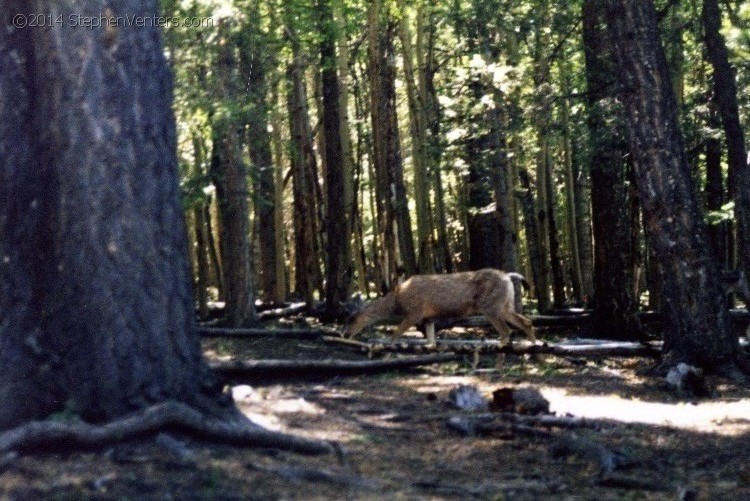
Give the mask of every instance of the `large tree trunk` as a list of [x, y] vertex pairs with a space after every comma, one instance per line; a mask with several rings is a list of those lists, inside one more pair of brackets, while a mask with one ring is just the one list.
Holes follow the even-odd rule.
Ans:
[[[10, 15], [24, 12], [26, 2], [4, 1], [0, 3], [0, 193], [0, 397], [0, 430], [66, 408], [87, 420], [105, 420], [169, 399], [218, 409], [219, 393], [203, 360], [196, 331], [175, 151], [175, 126], [171, 108], [171, 81], [157, 27], [91, 30], [54, 25], [41, 29], [13, 29]], [[35, 2], [34, 15], [102, 16], [100, 2], [51, 2]], [[155, 2], [124, 0], [104, 10], [104, 15], [154, 17]]]
[[665, 322], [663, 355], [667, 365], [683, 362], [721, 371], [733, 370], [738, 360], [738, 341], [729, 324], [728, 314], [719, 284], [717, 268], [697, 202], [677, 116], [676, 103], [656, 22], [656, 14], [651, 0], [614, 0], [609, 3], [609, 19], [618, 67], [622, 72], [620, 92], [628, 125], [630, 147], [645, 223], [654, 257], [661, 264], [663, 283], [663, 311]]
[[591, 144], [591, 155], [589, 159], [593, 215], [595, 286], [595, 310], [592, 316], [594, 333], [598, 336], [605, 336], [616, 339], [631, 339], [639, 335], [639, 325], [635, 317], [637, 306], [633, 292], [633, 276], [629, 193], [627, 188], [626, 143], [618, 124], [623, 120], [614, 101], [612, 85], [617, 79], [614, 73], [612, 58], [606, 45], [602, 24], [604, 20], [604, 4], [599, 0], [585, 0], [583, 12], [583, 31], [588, 92], [588, 125]]

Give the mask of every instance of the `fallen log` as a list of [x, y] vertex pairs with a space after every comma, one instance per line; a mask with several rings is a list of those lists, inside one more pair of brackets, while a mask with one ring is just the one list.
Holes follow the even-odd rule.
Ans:
[[455, 354], [441, 354], [434, 355], [407, 357], [373, 361], [321, 360], [239, 360], [224, 362], [213, 362], [209, 364], [211, 368], [215, 372], [228, 376], [258, 377], [265, 379], [275, 378], [304, 377], [336, 376], [369, 374], [459, 360], [462, 356]]
[[198, 332], [201, 336], [208, 337], [232, 337], [237, 338], [260, 337], [292, 338], [307, 339], [318, 339], [323, 336], [328, 335], [334, 335], [338, 332], [332, 329], [320, 328], [311, 329], [291, 328], [286, 329], [282, 328], [264, 329], [260, 328], [227, 328], [205, 327], [199, 327]]
[[658, 358], [660, 353], [658, 344], [649, 345], [633, 342], [609, 342], [609, 341], [569, 344], [564, 343], [535, 345], [528, 344], [520, 345], [503, 345], [497, 340], [438, 340], [435, 345], [431, 345], [425, 340], [418, 339], [386, 340], [380, 339], [369, 342], [363, 342], [329, 336], [323, 336], [324, 342], [343, 345], [353, 347], [371, 356], [385, 352], [400, 353], [433, 353], [450, 352], [458, 354], [469, 354], [502, 353], [519, 355], [530, 354], [551, 354], [559, 356], [602, 356], [623, 357], [646, 356]]
[[[558, 314], [544, 314], [529, 316], [534, 326], [544, 328], [574, 328], [584, 326], [590, 319], [592, 310], [554, 312]], [[434, 318], [435, 327], [437, 331], [456, 327], [471, 327], [490, 328], [491, 324], [482, 316], [471, 316], [459, 318]], [[730, 319], [739, 326], [743, 326], [750, 322], [750, 311], [743, 309], [731, 309], [729, 313]], [[642, 311], [637, 313], [638, 320], [646, 324], [658, 323], [662, 321], [662, 314], [657, 311]], [[385, 322], [385, 324], [396, 324], [399, 319], [395, 317]]]

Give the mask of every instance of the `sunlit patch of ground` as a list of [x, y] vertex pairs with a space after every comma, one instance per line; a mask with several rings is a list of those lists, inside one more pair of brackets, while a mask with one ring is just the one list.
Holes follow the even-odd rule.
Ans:
[[[578, 390], [572, 393], [566, 389], [545, 385], [535, 386], [550, 403], [550, 412], [562, 416], [567, 415], [595, 419], [604, 419], [624, 423], [666, 426], [696, 431], [716, 433], [729, 436], [750, 432], [750, 399], [716, 399], [699, 402], [661, 402], [645, 401], [635, 398], [624, 398], [618, 394], [600, 395], [588, 395]], [[493, 390], [509, 384], [498, 381], [492, 382], [478, 376], [423, 376], [401, 380], [402, 386], [423, 394], [442, 394], [459, 385], [474, 385], [489, 399]], [[604, 368], [603, 372], [625, 380], [629, 380], [624, 371]], [[672, 397], [665, 389], [665, 398]], [[531, 374], [539, 371], [536, 369], [530, 369]]]
[[665, 403], [647, 402], [634, 399], [623, 399], [619, 395], [595, 396], [569, 395], [565, 390], [541, 387], [540, 391], [550, 403], [550, 410], [561, 415], [568, 414], [585, 418], [608, 419], [625, 423], [636, 423], [674, 427], [696, 431], [717, 433], [725, 435], [735, 435], [750, 432], [750, 399], [735, 401], [713, 401], [694, 403]]

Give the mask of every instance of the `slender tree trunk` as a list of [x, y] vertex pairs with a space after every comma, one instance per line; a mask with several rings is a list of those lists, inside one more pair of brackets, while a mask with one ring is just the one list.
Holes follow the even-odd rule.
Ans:
[[218, 291], [218, 297], [223, 298], [225, 289], [223, 278], [223, 269], [217, 237], [215, 236], [217, 233], [216, 228], [220, 226], [219, 222], [217, 205], [215, 196], [209, 195], [203, 208], [204, 215], [204, 219], [206, 226], [206, 233], [211, 274], [211, 279], [212, 283], [216, 284]]
[[344, 294], [347, 299], [351, 293], [354, 285], [354, 271], [357, 266], [355, 256], [356, 252], [352, 247], [357, 208], [355, 178], [349, 115], [349, 89], [350, 85], [349, 72], [350, 61], [347, 36], [342, 35], [347, 31], [343, 29], [347, 22], [342, 2], [333, 2], [333, 11], [336, 30], [339, 34], [336, 38], [337, 52], [337, 67], [339, 86], [339, 111], [341, 143], [341, 167], [343, 174], [343, 183], [342, 198], [346, 226], [344, 233], [348, 239], [344, 246], [344, 262], [348, 263], [345, 272], [345, 284], [346, 290]]
[[[178, 182], [175, 124], [171, 107], [171, 79], [158, 29], [153, 26], [114, 31], [75, 29], [54, 24], [43, 29], [13, 29], [10, 16], [27, 11], [25, 2], [1, 1], [0, 6], [0, 152], [0, 368], [0, 430], [65, 409], [89, 421], [109, 420], [162, 401], [175, 400], [215, 411], [231, 410], [202, 358], [196, 329], [186, 239]], [[124, 0], [102, 10], [100, 2], [37, 2], [33, 14], [41, 16], [136, 16], [148, 19], [156, 15], [155, 3]]]
[[[194, 223], [195, 245], [195, 271], [196, 299], [198, 306], [198, 314], [200, 319], [206, 319], [208, 316], [208, 297], [207, 292], [208, 282], [209, 262], [207, 252], [206, 224], [204, 216], [204, 208], [205, 202], [202, 198], [192, 209], [192, 218]], [[194, 134], [193, 139], [194, 162], [193, 175], [202, 175], [204, 161], [203, 154], [203, 146], [199, 137]]]
[[282, 125], [282, 116], [279, 96], [280, 82], [273, 86], [271, 103], [273, 103], [270, 113], [270, 118], [272, 126], [272, 145], [274, 172], [274, 204], [276, 209], [274, 213], [276, 231], [274, 241], [275, 249], [274, 253], [276, 261], [275, 266], [276, 277], [275, 282], [276, 287], [273, 301], [278, 304], [283, 303], [286, 299], [288, 287], [288, 277], [286, 271], [287, 228], [284, 216], [284, 169], [285, 165], [283, 152]]
[[[220, 238], [224, 276], [226, 308], [225, 315], [226, 322], [233, 327], [247, 327], [256, 323], [250, 242], [247, 175], [242, 153], [242, 120], [229, 113], [214, 116], [213, 131], [213, 152], [211, 162], [211, 177], [216, 188], [221, 224]], [[234, 58], [227, 21], [222, 21], [219, 32], [224, 41], [216, 66], [218, 90], [222, 98], [229, 103], [239, 96], [233, 76], [237, 63]]]
[[729, 197], [735, 201], [735, 210], [737, 226], [737, 243], [739, 259], [739, 265], [746, 275], [750, 277], [750, 171], [744, 135], [740, 120], [737, 101], [737, 90], [734, 71], [729, 62], [729, 56], [725, 41], [720, 31], [721, 25], [721, 13], [717, 0], [703, 0], [703, 8], [702, 17], [708, 58], [713, 68], [713, 79], [715, 98], [724, 129], [727, 148], [727, 156], [729, 167]]
[[289, 89], [288, 94], [288, 107], [290, 115], [290, 158], [291, 164], [294, 207], [295, 249], [295, 291], [302, 296], [308, 305], [313, 305], [315, 290], [321, 291], [320, 286], [322, 279], [320, 267], [320, 250], [318, 238], [319, 228], [316, 215], [314, 179], [313, 175], [317, 170], [316, 159], [312, 145], [312, 135], [307, 108], [307, 101], [303, 75], [303, 67], [297, 58], [290, 65], [287, 72]]
[[[407, 276], [416, 273], [416, 259], [405, 188], [396, 110], [395, 79], [395, 58], [393, 46], [394, 22], [383, 8], [380, 0], [375, 0], [370, 7], [369, 45], [371, 108], [373, 132], [374, 161], [376, 168], [379, 207], [380, 229], [385, 232], [385, 244], [390, 253], [394, 255], [391, 260], [402, 265]], [[391, 281], [396, 279], [396, 270], [392, 268], [389, 272]], [[395, 224], [395, 233], [392, 228]]]
[[505, 100], [503, 96], [495, 95], [495, 106], [487, 112], [487, 118], [490, 124], [488, 143], [490, 151], [490, 166], [496, 217], [498, 222], [498, 228], [500, 268], [509, 271], [517, 270], [516, 253], [516, 245], [517, 235], [515, 234], [511, 209], [512, 189], [512, 179], [509, 167], [507, 148], [507, 139], [505, 133], [507, 121], [503, 115], [502, 107]]
[[682, 362], [724, 372], [730, 372], [737, 367], [739, 357], [737, 337], [730, 328], [728, 314], [718, 280], [718, 272], [698, 206], [677, 116], [676, 103], [656, 22], [656, 14], [651, 0], [612, 0], [608, 12], [618, 68], [622, 71], [622, 87], [620, 91], [628, 124], [630, 146], [645, 222], [654, 256], [661, 263], [663, 283], [663, 311], [665, 322], [663, 359], [666, 366]]
[[318, 29], [322, 36], [320, 41], [323, 129], [325, 144], [325, 183], [326, 197], [325, 230], [326, 234], [325, 247], [326, 260], [325, 265], [326, 276], [325, 287], [326, 317], [330, 319], [336, 319], [342, 314], [353, 273], [350, 257], [351, 234], [347, 211], [347, 201], [344, 196], [345, 184], [340, 108], [340, 96], [336, 54], [336, 32], [331, 0], [319, 0], [317, 4], [318, 14]]
[[[566, 231], [571, 257], [571, 264], [570, 262], [573, 295], [576, 303], [582, 302], [584, 298], [583, 287], [583, 269], [580, 250], [579, 237], [579, 222], [577, 218], [576, 206], [578, 204], [575, 187], [572, 145], [572, 141], [569, 135], [569, 131], [566, 126], [565, 136], [563, 145], [564, 149], [565, 167], [565, 201], [567, 230]], [[580, 224], [586, 224], [585, 221]]]
[[550, 287], [549, 232], [547, 194], [547, 178], [549, 171], [547, 164], [549, 158], [547, 150], [548, 145], [545, 137], [547, 133], [544, 126], [538, 123], [540, 137], [539, 142], [539, 151], [537, 155], [536, 184], [535, 188], [537, 195], [535, 212], [537, 231], [537, 240], [536, 245], [539, 250], [538, 274], [536, 278], [537, 296], [540, 312], [545, 312], [551, 308], [549, 293]]
[[[565, 100], [562, 104], [562, 143], [564, 163], [563, 167], [565, 191], [565, 222], [567, 241], [570, 252], [570, 265], [573, 296], [576, 303], [583, 301], [583, 277], [579, 237], [579, 223], [576, 210], [578, 194], [575, 185], [575, 178], [573, 160], [573, 142], [571, 137], [570, 108], [569, 102]], [[562, 92], [568, 95], [570, 86], [569, 79], [569, 67], [567, 62], [559, 63], [562, 82]], [[586, 224], [585, 220], [580, 224]]]
[[[720, 211], [725, 202], [724, 191], [725, 183], [721, 165], [722, 155], [721, 141], [712, 135], [705, 139], [706, 183], [705, 187], [706, 211]], [[723, 221], [709, 225], [709, 239], [715, 254], [719, 260], [719, 266], [727, 270], [730, 266], [731, 260], [727, 243], [727, 222]], [[709, 126], [713, 129], [717, 129], [720, 125], [717, 114], [709, 104]]]
[[[430, 193], [429, 158], [427, 147], [425, 124], [426, 119], [424, 106], [421, 97], [422, 93], [418, 86], [417, 77], [414, 67], [414, 59], [412, 43], [412, 36], [407, 19], [403, 18], [399, 24], [399, 35], [403, 52], [404, 79], [406, 83], [407, 97], [410, 113], [410, 125], [414, 174], [414, 195], [416, 212], [417, 232], [418, 272], [423, 273], [429, 273], [434, 272], [433, 239], [433, 223], [429, 197]], [[405, 12], [405, 7], [402, 2], [401, 10]]]
[[276, 235], [279, 230], [276, 226], [275, 176], [271, 146], [271, 136], [269, 130], [269, 112], [266, 73], [269, 64], [268, 57], [260, 47], [263, 35], [260, 31], [260, 14], [255, 3], [253, 5], [250, 17], [254, 23], [249, 30], [256, 35], [252, 39], [249, 35], [241, 38], [240, 55], [240, 67], [245, 83], [245, 89], [249, 103], [246, 119], [247, 138], [253, 172], [252, 178], [255, 182], [254, 196], [255, 218], [259, 246], [258, 257], [261, 298], [267, 302], [273, 302], [278, 295], [276, 247]]
[[613, 86], [618, 79], [614, 72], [612, 56], [608, 49], [603, 28], [605, 4], [600, 0], [585, 0], [583, 14], [583, 28], [588, 96], [588, 123], [591, 153], [589, 161], [592, 189], [593, 231], [595, 243], [594, 267], [595, 271], [595, 310], [592, 317], [595, 335], [621, 339], [630, 339], [640, 335], [640, 327], [635, 315], [637, 306], [633, 292], [633, 259], [632, 255], [629, 193], [626, 186], [627, 172], [625, 161], [627, 147], [617, 124], [622, 120], [619, 109], [614, 103]]
[[[539, 240], [539, 233], [535, 211], [535, 206], [531, 184], [528, 173], [525, 168], [520, 167], [519, 171], [520, 189], [518, 193], [524, 218], [526, 239], [530, 265], [532, 272], [533, 282], [535, 289], [535, 295], [538, 299], [541, 292], [538, 285], [542, 271], [542, 261], [543, 257], [538, 244]], [[537, 306], [539, 311], [544, 311], [541, 306]]]
[[591, 199], [591, 180], [590, 171], [587, 165], [582, 165], [576, 162], [574, 166], [573, 177], [574, 175], [575, 209], [577, 223], [577, 238], [581, 260], [581, 276], [582, 292], [581, 297], [586, 303], [594, 297], [594, 268]]
[[555, 214], [555, 194], [553, 188], [553, 177], [552, 167], [548, 151], [548, 158], [545, 164], [548, 170], [547, 172], [545, 185], [549, 231], [550, 268], [552, 277], [553, 305], [556, 308], [562, 308], [565, 302], [564, 277], [556, 215]]
[[435, 82], [435, 76], [437, 69], [435, 50], [436, 30], [434, 8], [431, 3], [420, 3], [417, 19], [417, 40], [416, 49], [419, 80], [420, 98], [424, 106], [426, 141], [425, 145], [426, 169], [433, 182], [435, 193], [435, 212], [437, 236], [435, 252], [435, 263], [436, 271], [452, 272], [454, 268], [450, 249], [441, 165], [442, 154], [441, 137], [441, 125], [442, 121]]

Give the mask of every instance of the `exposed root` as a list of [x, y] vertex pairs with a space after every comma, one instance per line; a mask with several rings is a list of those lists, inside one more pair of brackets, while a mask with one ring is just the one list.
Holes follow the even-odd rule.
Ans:
[[308, 454], [320, 454], [335, 453], [338, 449], [332, 443], [307, 439], [264, 429], [246, 419], [222, 420], [208, 416], [185, 404], [176, 401], [157, 404], [135, 413], [101, 425], [95, 425], [82, 422], [44, 421], [33, 421], [0, 434], [0, 454], [16, 451], [22, 452], [26, 451], [60, 449], [66, 450], [99, 448], [136, 438], [155, 434], [165, 431], [180, 431], [205, 439], [217, 441], [237, 446], [279, 449]]

